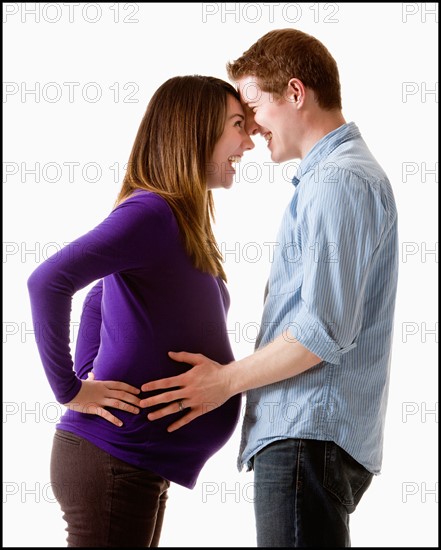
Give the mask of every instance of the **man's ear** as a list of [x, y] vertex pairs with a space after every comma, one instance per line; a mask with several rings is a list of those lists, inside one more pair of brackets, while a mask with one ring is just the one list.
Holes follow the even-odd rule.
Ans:
[[290, 102], [299, 106], [302, 104], [305, 97], [305, 87], [301, 80], [295, 78], [291, 78], [288, 84], [287, 91], [287, 98]]

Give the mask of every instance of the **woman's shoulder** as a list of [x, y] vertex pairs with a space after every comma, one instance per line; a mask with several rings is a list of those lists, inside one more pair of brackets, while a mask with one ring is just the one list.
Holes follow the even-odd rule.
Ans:
[[136, 189], [132, 194], [117, 205], [114, 210], [122, 209], [126, 210], [124, 215], [129, 217], [138, 215], [145, 219], [160, 221], [173, 225], [176, 223], [173, 211], [166, 199], [159, 194], [148, 190], [140, 189]]
[[159, 194], [152, 191], [147, 190], [143, 189], [135, 189], [132, 194], [123, 200], [118, 206], [133, 204], [143, 204], [147, 206], [151, 209], [159, 212], [162, 211], [172, 211], [167, 201]]

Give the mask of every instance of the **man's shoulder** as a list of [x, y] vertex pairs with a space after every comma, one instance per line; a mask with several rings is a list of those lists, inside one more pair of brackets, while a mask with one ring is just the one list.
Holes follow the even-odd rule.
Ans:
[[342, 142], [325, 158], [321, 159], [320, 164], [324, 172], [332, 173], [340, 178], [345, 179], [351, 178], [355, 181], [373, 184], [389, 180], [386, 173], [374, 156], [361, 136]]

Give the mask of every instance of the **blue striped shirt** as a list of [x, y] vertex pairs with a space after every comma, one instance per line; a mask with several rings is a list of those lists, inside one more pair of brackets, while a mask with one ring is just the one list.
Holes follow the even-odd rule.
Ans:
[[246, 463], [251, 468], [250, 458], [258, 451], [274, 441], [287, 438], [302, 438], [334, 441], [372, 473], [377, 474], [381, 468], [384, 427], [388, 393], [390, 362], [398, 269], [397, 213], [392, 189], [387, 176], [371, 154], [356, 125], [349, 122], [323, 137], [303, 159], [293, 180], [295, 191], [282, 220], [266, 292], [262, 321], [256, 344], [258, 350], [282, 334], [288, 339], [297, 340], [322, 360], [319, 364], [292, 378], [247, 392], [247, 400], [238, 465], [240, 470]]

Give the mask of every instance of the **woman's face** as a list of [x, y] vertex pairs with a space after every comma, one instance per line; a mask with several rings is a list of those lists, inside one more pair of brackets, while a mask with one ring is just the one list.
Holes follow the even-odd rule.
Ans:
[[233, 166], [234, 162], [240, 162], [242, 156], [245, 151], [254, 148], [253, 142], [245, 130], [245, 116], [240, 102], [230, 94], [227, 94], [227, 108], [225, 126], [222, 134], [215, 146], [213, 154], [207, 169], [207, 189], [224, 188], [226, 189], [232, 186], [235, 170]]

